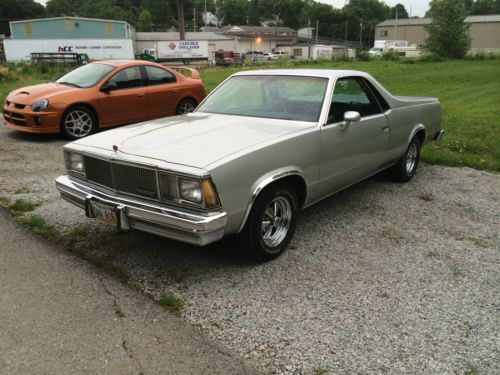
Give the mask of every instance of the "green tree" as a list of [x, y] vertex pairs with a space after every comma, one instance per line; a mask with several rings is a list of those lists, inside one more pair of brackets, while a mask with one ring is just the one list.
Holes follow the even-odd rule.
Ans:
[[247, 23], [247, 19], [249, 15], [249, 2], [246, 0], [225, 0], [219, 10], [219, 17], [222, 17], [222, 22], [226, 25], [241, 25]]
[[475, 0], [470, 9], [469, 14], [476, 15], [482, 15], [495, 14], [499, 12], [500, 11], [499, 6], [500, 2], [495, 0]]
[[[177, 15], [177, 13], [174, 13], [172, 9], [168, 0], [142, 0], [141, 5], [141, 9], [149, 12], [152, 17], [152, 25], [154, 29], [159, 30], [166, 30], [174, 24], [174, 19]], [[186, 1], [185, 8], [187, 9], [188, 5]], [[175, 12], [177, 12], [177, 8], [175, 8]]]
[[395, 19], [397, 13], [397, 18], [400, 19], [405, 19], [409, 18], [409, 15], [406, 9], [403, 4], [399, 3], [397, 4], [391, 8], [391, 18]]
[[363, 46], [373, 46], [373, 37], [376, 25], [386, 19], [390, 18], [391, 14], [391, 8], [384, 3], [377, 0], [350, 0], [349, 4], [344, 7], [341, 11], [344, 13], [346, 22], [348, 22], [348, 39], [358, 41], [361, 39]]
[[56, 17], [61, 16], [69, 16], [74, 14], [74, 5], [68, 0], [49, 0], [46, 4], [46, 10], [48, 16]]
[[9, 21], [29, 19], [42, 18], [46, 16], [46, 12], [44, 6], [33, 0], [0, 0], [0, 34], [4, 34], [9, 35], [10, 33]]
[[312, 5], [307, 7], [306, 11], [302, 15], [300, 23], [304, 26], [308, 26], [315, 29], [318, 25], [318, 35], [328, 37], [336, 37], [336, 26], [344, 24], [344, 18], [342, 12], [333, 8], [333, 7], [327, 4], [319, 3], [313, 3]]
[[471, 40], [468, 34], [468, 26], [464, 21], [467, 14], [464, 2], [460, 0], [433, 0], [430, 5], [429, 15], [433, 18], [430, 25], [426, 26], [428, 37], [426, 41], [426, 49], [442, 57], [455, 58], [463, 58], [469, 49]]
[[144, 9], [140, 12], [138, 19], [138, 21], [137, 25], [138, 31], [151, 31], [152, 29], [153, 22], [151, 13], [148, 10]]

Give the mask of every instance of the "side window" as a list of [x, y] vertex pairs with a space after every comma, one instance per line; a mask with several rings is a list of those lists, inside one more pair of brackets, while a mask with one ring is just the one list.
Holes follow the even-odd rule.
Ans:
[[117, 83], [118, 89], [122, 89], [138, 87], [143, 85], [140, 67], [137, 66], [133, 67], [127, 68], [118, 72], [109, 79], [108, 83]]
[[328, 119], [328, 123], [343, 121], [345, 112], [350, 111], [355, 111], [360, 113], [362, 117], [373, 115], [381, 112], [375, 100], [362, 83], [361, 79], [355, 78], [341, 78], [336, 82]]
[[148, 85], [155, 85], [169, 83], [175, 83], [176, 79], [174, 75], [167, 70], [152, 66], [147, 66], [146, 64], [145, 69], [147, 74], [148, 80]]

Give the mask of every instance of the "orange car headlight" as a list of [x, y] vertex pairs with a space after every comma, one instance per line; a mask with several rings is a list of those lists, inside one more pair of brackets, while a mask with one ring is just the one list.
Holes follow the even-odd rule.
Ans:
[[32, 103], [31, 108], [32, 111], [35, 112], [39, 112], [47, 108], [49, 103], [48, 99], [40, 99], [42, 100], [38, 100]]

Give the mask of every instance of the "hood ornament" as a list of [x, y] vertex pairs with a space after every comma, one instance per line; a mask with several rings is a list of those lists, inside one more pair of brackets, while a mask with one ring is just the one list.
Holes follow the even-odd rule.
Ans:
[[113, 145], [112, 148], [115, 152], [118, 151], [118, 146], [117, 145]]

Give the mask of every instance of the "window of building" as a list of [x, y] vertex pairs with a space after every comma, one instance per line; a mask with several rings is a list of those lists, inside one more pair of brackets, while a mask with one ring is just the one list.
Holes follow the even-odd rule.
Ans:
[[70, 32], [74, 31], [75, 23], [73, 19], [66, 19], [66, 28], [68, 32]]
[[105, 25], [105, 31], [107, 35], [112, 35], [113, 33], [113, 23], [111, 22], [106, 22]]
[[388, 36], [388, 31], [386, 30], [381, 30], [379, 35], [380, 37], [384, 37]]
[[293, 56], [296, 57], [301, 57], [303, 52], [302, 48], [294, 48], [293, 51]]
[[24, 24], [25, 34], [27, 35], [31, 35], [32, 33], [32, 23], [30, 22], [25, 22]]

